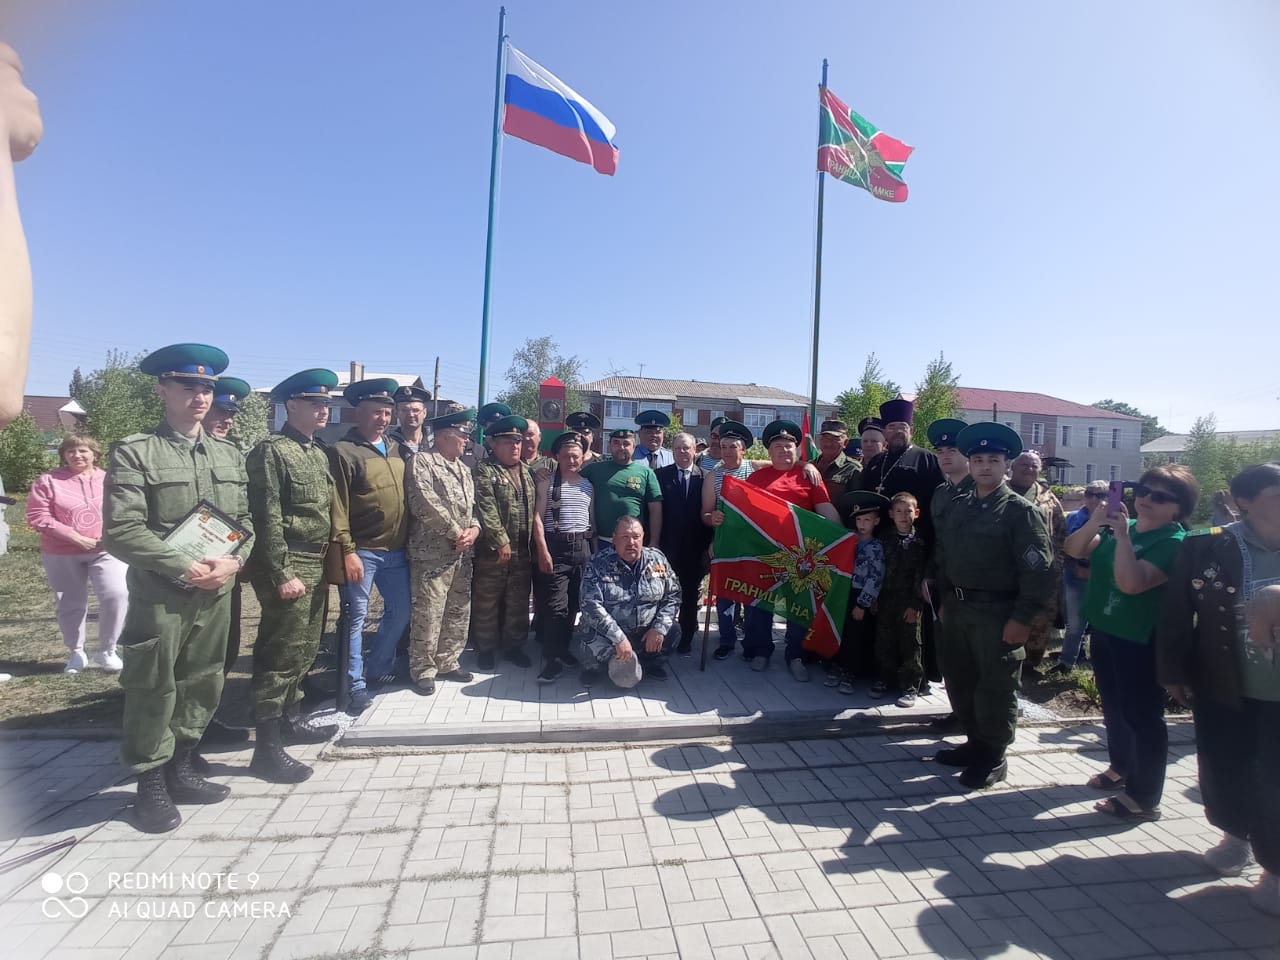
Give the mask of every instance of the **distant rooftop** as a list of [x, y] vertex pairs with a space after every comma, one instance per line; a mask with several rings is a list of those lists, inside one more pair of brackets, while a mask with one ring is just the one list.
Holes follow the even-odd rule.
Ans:
[[1040, 393], [967, 387], [957, 387], [957, 404], [959, 409], [989, 411], [994, 404], [999, 412], [1033, 414], [1048, 416], [1087, 417], [1140, 421], [1137, 417], [1112, 412], [1088, 405], [1065, 400]]
[[[1170, 433], [1141, 446], [1142, 454], [1179, 454], [1184, 452], [1190, 439], [1190, 434], [1174, 434]], [[1214, 433], [1216, 438], [1244, 445], [1256, 442], [1280, 439], [1280, 429], [1266, 430], [1230, 431]]]
[[[692, 379], [682, 380], [625, 376], [613, 376], [578, 385], [578, 389], [585, 392], [596, 392], [608, 398], [631, 399], [674, 400], [678, 397], [688, 397], [735, 401], [748, 405], [761, 405], [780, 402], [801, 407], [809, 403], [808, 397], [778, 388], [756, 384], [725, 383]], [[820, 405], [831, 406], [831, 401], [819, 400]]]

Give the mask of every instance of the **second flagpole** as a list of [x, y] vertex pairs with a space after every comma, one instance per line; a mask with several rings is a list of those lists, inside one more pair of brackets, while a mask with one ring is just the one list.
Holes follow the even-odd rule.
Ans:
[[491, 292], [492, 267], [493, 263], [498, 189], [501, 161], [502, 116], [504, 96], [506, 40], [505, 29], [505, 7], [500, 7], [499, 18], [498, 41], [490, 180], [483, 294], [480, 360], [478, 395], [478, 406], [483, 406], [487, 401], [488, 375], [488, 360], [490, 332]]
[[[809, 416], [811, 429], [819, 423], [817, 416], [820, 317], [822, 282], [823, 222], [823, 212], [825, 179], [822, 169], [817, 170], [817, 210], [815, 234], [814, 287], [813, 298], [813, 317], [811, 359], [811, 388], [809, 408]], [[828, 60], [824, 58], [822, 64], [821, 90], [827, 87]], [[819, 149], [822, 142], [822, 109], [820, 100], [818, 139]]]

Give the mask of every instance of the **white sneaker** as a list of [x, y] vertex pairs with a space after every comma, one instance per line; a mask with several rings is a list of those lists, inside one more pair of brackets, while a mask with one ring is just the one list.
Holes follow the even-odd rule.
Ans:
[[88, 667], [88, 661], [83, 651], [73, 651], [70, 655], [66, 666], [64, 672], [70, 674], [76, 674]]
[[810, 679], [807, 667], [799, 658], [792, 660], [789, 665], [789, 669], [794, 679], [800, 682], [806, 682]]
[[1253, 861], [1249, 841], [1224, 832], [1222, 842], [1204, 853], [1203, 858], [1206, 864], [1220, 875], [1232, 877], [1239, 876], [1245, 868], [1251, 865]]
[[109, 651], [101, 651], [94, 656], [92, 663], [94, 666], [109, 672], [117, 672], [121, 671], [123, 667], [123, 663], [119, 655], [113, 650]]
[[1257, 910], [1272, 916], [1280, 916], [1280, 875], [1265, 871], [1260, 880], [1250, 893], [1250, 902]]

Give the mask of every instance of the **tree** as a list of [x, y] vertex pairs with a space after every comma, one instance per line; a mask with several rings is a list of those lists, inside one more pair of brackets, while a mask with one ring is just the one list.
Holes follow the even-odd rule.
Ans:
[[234, 418], [228, 438], [238, 446], [242, 452], [247, 453], [270, 433], [269, 416], [271, 405], [261, 394], [252, 393], [239, 402], [239, 411]]
[[954, 374], [952, 365], [940, 351], [937, 358], [929, 362], [923, 378], [917, 383], [913, 417], [915, 424], [919, 425], [921, 434], [935, 420], [956, 416], [958, 402], [957, 389], [959, 378]]
[[1190, 520], [1190, 525], [1201, 525], [1209, 522], [1213, 512], [1216, 491], [1227, 489], [1231, 478], [1248, 466], [1280, 459], [1280, 440], [1262, 441], [1246, 444], [1238, 444], [1234, 438], [1217, 435], [1215, 417], [1211, 414], [1196, 419], [1181, 460], [1193, 473], [1200, 485], [1200, 494], [1197, 507]]
[[1093, 407], [1113, 412], [1141, 418], [1142, 423], [1140, 444], [1144, 444], [1166, 435], [1171, 431], [1161, 426], [1156, 416], [1146, 414], [1129, 404], [1108, 399], [1092, 403]]
[[37, 429], [34, 419], [29, 410], [24, 411], [0, 432], [0, 475], [4, 480], [6, 490], [10, 493], [27, 490], [34, 479], [51, 467], [52, 459], [48, 452], [46, 440]]
[[[76, 398], [86, 412], [86, 430], [105, 447], [123, 437], [157, 425], [164, 418], [164, 405], [155, 391], [155, 379], [142, 373], [137, 367], [143, 353], [132, 357], [113, 349], [107, 355], [105, 366], [79, 380], [80, 395]], [[72, 386], [77, 387], [77, 379], [73, 374]]]
[[880, 405], [898, 395], [901, 391], [899, 385], [884, 377], [882, 366], [873, 352], [868, 356], [861, 376], [856, 386], [841, 392], [836, 398], [842, 417], [852, 430], [856, 430], [856, 423], [866, 416], [878, 416]]
[[508, 388], [497, 396], [497, 400], [508, 405], [514, 414], [535, 420], [539, 414], [538, 395], [539, 384], [550, 376], [558, 377], [566, 386], [566, 414], [583, 409], [583, 397], [575, 388], [582, 380], [583, 361], [576, 356], [565, 357], [560, 354], [557, 344], [550, 335], [528, 340], [516, 351], [506, 375]]

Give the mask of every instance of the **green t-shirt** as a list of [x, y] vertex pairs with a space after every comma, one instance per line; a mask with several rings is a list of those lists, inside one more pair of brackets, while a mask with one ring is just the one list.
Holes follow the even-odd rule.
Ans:
[[642, 508], [644, 504], [662, 501], [662, 496], [655, 472], [644, 461], [636, 461], [620, 466], [611, 459], [590, 462], [581, 468], [581, 474], [590, 481], [594, 489], [594, 507], [596, 536], [607, 540], [612, 537], [614, 527], [623, 516], [637, 517], [647, 524], [646, 512]]
[[[1137, 643], [1149, 643], [1159, 615], [1164, 585], [1133, 595], [1124, 593], [1116, 586], [1114, 572], [1116, 542], [1110, 531], [1105, 531], [1103, 540], [1090, 557], [1090, 577], [1087, 583], [1082, 609], [1083, 616], [1092, 625], [1107, 633]], [[1130, 537], [1138, 560], [1145, 560], [1167, 574], [1172, 569], [1186, 531], [1176, 523], [1140, 533], [1135, 530], [1137, 520], [1130, 520]]]

